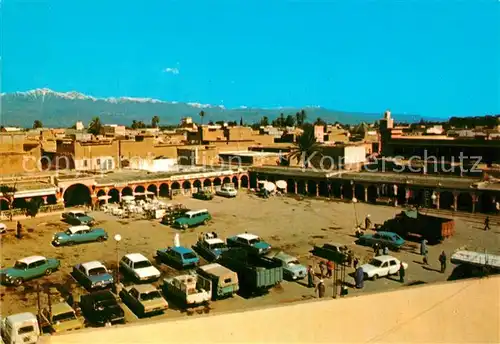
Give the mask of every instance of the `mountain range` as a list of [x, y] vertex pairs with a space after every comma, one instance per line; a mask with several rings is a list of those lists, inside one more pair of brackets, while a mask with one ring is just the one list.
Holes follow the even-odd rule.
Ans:
[[[0, 123], [4, 126], [10, 126], [31, 127], [35, 120], [40, 120], [45, 127], [68, 127], [74, 125], [77, 120], [83, 121], [86, 126], [94, 116], [100, 117], [102, 123], [130, 125], [133, 120], [142, 121], [149, 125], [153, 116], [159, 116], [161, 125], [175, 124], [179, 123], [182, 117], [192, 117], [195, 121], [199, 120], [199, 114], [202, 109], [205, 113], [205, 121], [231, 120], [239, 122], [241, 117], [245, 123], [253, 123], [259, 121], [263, 116], [267, 116], [270, 120], [276, 118], [281, 113], [293, 115], [300, 110], [305, 110], [309, 121], [314, 121], [318, 117], [330, 123], [337, 121], [342, 123], [355, 124], [362, 122], [372, 122], [382, 117], [382, 113], [366, 113], [332, 110], [317, 106], [308, 106], [301, 108], [284, 107], [280, 108], [248, 108], [243, 106], [239, 108], [225, 108], [224, 106], [195, 103], [185, 103], [147, 98], [122, 97], [98, 98], [73, 91], [69, 92], [58, 92], [45, 88], [23, 92], [1, 93]], [[392, 115], [397, 120], [403, 122], [415, 122], [421, 120], [421, 116], [405, 114]]]

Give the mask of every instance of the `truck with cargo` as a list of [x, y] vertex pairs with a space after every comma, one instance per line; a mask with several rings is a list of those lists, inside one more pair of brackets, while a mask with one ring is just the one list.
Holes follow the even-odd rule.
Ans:
[[166, 278], [163, 280], [162, 289], [164, 295], [168, 299], [179, 302], [182, 306], [189, 307], [204, 305], [210, 301], [212, 295], [211, 292], [211, 281], [205, 277], [192, 273], [178, 276], [170, 278]]
[[445, 239], [453, 236], [455, 232], [455, 223], [453, 219], [451, 219], [425, 214], [417, 210], [404, 210], [393, 219], [388, 220], [381, 226], [377, 227], [377, 230], [392, 232], [397, 234], [404, 238], [414, 237], [418, 237], [421, 239], [426, 239], [431, 244], [436, 244], [441, 242]]
[[267, 257], [258, 255], [251, 254], [243, 248], [233, 248], [228, 251], [224, 252], [218, 262], [220, 264], [237, 273], [239, 283], [239, 287], [242, 292], [249, 294], [261, 294], [267, 292], [270, 288], [280, 284], [283, 280], [283, 269], [282, 264]]
[[215, 300], [230, 296], [232, 297], [239, 290], [238, 277], [236, 273], [225, 267], [217, 263], [213, 263], [206, 265], [202, 266], [197, 269], [198, 274], [211, 280], [212, 284], [212, 300]]

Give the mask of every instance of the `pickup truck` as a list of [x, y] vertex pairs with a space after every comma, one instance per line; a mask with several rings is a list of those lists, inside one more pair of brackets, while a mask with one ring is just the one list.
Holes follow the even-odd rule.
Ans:
[[40, 324], [42, 328], [48, 328], [50, 332], [57, 333], [68, 331], [76, 330], [84, 328], [84, 322], [83, 318], [77, 316], [74, 309], [67, 303], [63, 301], [63, 303], [54, 304], [49, 308], [44, 308], [41, 312], [39, 320]]
[[239, 286], [238, 277], [236, 273], [225, 267], [217, 263], [213, 263], [206, 265], [202, 266], [197, 269], [198, 274], [211, 280], [212, 284], [212, 300], [216, 300], [231, 296], [238, 292]]
[[217, 237], [211, 233], [205, 233], [201, 239], [200, 237], [194, 246], [193, 244], [193, 249], [206, 259], [210, 261], [216, 261], [224, 251], [226, 251], [229, 249], [226, 243], [221, 239]]
[[114, 282], [114, 279], [112, 275], [102, 263], [97, 261], [89, 262], [78, 264], [73, 267], [72, 275], [80, 284], [88, 290], [103, 288], [106, 288], [112, 286]]
[[227, 238], [227, 244], [229, 248], [237, 247], [242, 248], [249, 252], [255, 254], [267, 254], [271, 249], [271, 245], [266, 242], [256, 235], [247, 233], [239, 234], [235, 236]]
[[85, 316], [92, 324], [103, 325], [107, 323], [115, 324], [116, 323], [125, 323], [125, 315], [123, 310], [118, 303], [116, 297], [108, 290], [103, 290], [84, 295], [81, 298], [80, 305], [82, 312]]
[[162, 285], [162, 289], [165, 296], [180, 301], [180, 304], [186, 307], [196, 306], [205, 304], [211, 300], [211, 280], [196, 274], [192, 273], [183, 275], [177, 276], [170, 278], [165, 278]]
[[264, 256], [249, 254], [246, 250], [239, 248], [234, 248], [223, 253], [218, 261], [218, 263], [237, 273], [238, 277], [240, 290], [248, 294], [261, 294], [267, 292], [270, 288], [279, 284], [283, 281], [283, 269], [282, 264]]
[[7, 316], [7, 317], [0, 320], [0, 331], [2, 340], [6, 344], [15, 344], [19, 343], [26, 344], [36, 344], [40, 335], [39, 327], [37, 318], [34, 314], [27, 312]]

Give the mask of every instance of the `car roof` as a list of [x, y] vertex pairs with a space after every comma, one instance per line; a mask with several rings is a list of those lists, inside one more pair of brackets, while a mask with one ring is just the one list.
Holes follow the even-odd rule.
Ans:
[[377, 234], [386, 235], [393, 236], [391, 235], [396, 235], [396, 233], [392, 232], [384, 231], [381, 231], [377, 232]]
[[257, 239], [259, 238], [257, 235], [246, 233], [242, 234], [239, 234], [235, 236], [238, 237], [248, 240]]
[[201, 209], [199, 210], [189, 211], [184, 214], [187, 215], [187, 216], [197, 214], [203, 212], [208, 212], [208, 210], [206, 209]]
[[175, 246], [170, 248], [172, 249], [172, 250], [181, 254], [193, 252], [192, 250], [183, 246]]
[[68, 303], [64, 302], [50, 306], [53, 314], [57, 314], [69, 312], [74, 312], [74, 310]]
[[133, 285], [130, 289], [135, 289], [140, 293], [148, 293], [154, 291], [158, 291], [157, 287], [156, 289], [152, 284], [135, 284], [137, 285]]
[[75, 211], [70, 211], [67, 213], [72, 214], [86, 214], [85, 211], [77, 210], [73, 210]]
[[106, 268], [105, 267], [101, 262], [97, 261], [89, 261], [91, 262], [86, 262], [81, 264], [87, 271], [91, 269], [102, 267]]
[[217, 263], [211, 263], [213, 264], [209, 264], [202, 266], [199, 268], [207, 273], [208, 273], [212, 274], [216, 276], [224, 276], [228, 274], [234, 273], [234, 272], [226, 267], [221, 265]]
[[36, 321], [37, 319], [35, 315], [29, 312], [24, 312], [22, 313], [14, 314], [7, 317], [9, 320], [10, 321], [14, 323], [17, 322]]
[[79, 225], [77, 226], [72, 226], [68, 228], [70, 230], [72, 234], [76, 233], [80, 231], [86, 230], [90, 230], [90, 227], [86, 225]]
[[283, 252], [280, 252], [273, 257], [274, 258], [287, 262], [286, 261], [294, 260], [298, 259], [296, 257], [289, 255]]
[[381, 261], [384, 262], [392, 259], [396, 259], [396, 260], [398, 259], [394, 257], [389, 255], [380, 255], [382, 256], [377, 256], [373, 258]]
[[126, 254], [125, 257], [126, 257], [133, 262], [136, 262], [148, 260], [145, 256], [139, 253], [132, 253], [130, 254]]
[[45, 260], [46, 258], [42, 256], [38, 256], [34, 255], [36, 256], [31, 256], [23, 258], [18, 260], [18, 262], [21, 262], [29, 265], [30, 264], [37, 261], [41, 260]]
[[223, 243], [225, 242], [221, 239], [219, 238], [209, 238], [211, 239], [207, 239], [204, 241], [210, 245], [219, 243]]

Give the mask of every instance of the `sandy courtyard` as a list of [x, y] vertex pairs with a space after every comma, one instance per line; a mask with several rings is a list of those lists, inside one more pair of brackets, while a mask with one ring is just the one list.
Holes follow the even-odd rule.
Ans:
[[[373, 223], [380, 223], [398, 213], [402, 209], [358, 203], [354, 208], [352, 203], [337, 202], [314, 199], [301, 200], [285, 197], [262, 199], [250, 194], [240, 193], [236, 199], [215, 198], [211, 201], [201, 201], [186, 197], [177, 197], [172, 203], [181, 202], [191, 209], [209, 209], [214, 219], [208, 226], [191, 229], [181, 233], [181, 245], [188, 246], [194, 244], [199, 232], [216, 231], [222, 238], [247, 231], [261, 236], [276, 249], [295, 255], [304, 263], [317, 264], [308, 252], [313, 245], [328, 242], [334, 242], [348, 245], [361, 259], [367, 259], [373, 255], [372, 250], [355, 244], [354, 232], [355, 216], [362, 222], [366, 214], [371, 214]], [[1, 267], [11, 266], [18, 258], [36, 254], [61, 259], [61, 269], [50, 276], [26, 283], [19, 288], [0, 286], [2, 315], [36, 308], [35, 283], [51, 285], [59, 289], [71, 288], [71, 279], [68, 274], [75, 264], [92, 260], [101, 260], [110, 268], [116, 267], [117, 251], [113, 236], [118, 233], [123, 237], [118, 247], [119, 258], [127, 253], [140, 252], [152, 260], [157, 249], [172, 245], [174, 236], [178, 231], [156, 221], [140, 220], [122, 220], [100, 212], [91, 213], [98, 220], [98, 226], [103, 228], [110, 234], [110, 241], [56, 248], [50, 244], [54, 232], [63, 230], [68, 226], [60, 220], [60, 214], [21, 221], [28, 230], [22, 240], [17, 240], [12, 229], [15, 225], [7, 223], [11, 231], [1, 237]], [[430, 269], [420, 265], [421, 258], [417, 253], [419, 245], [410, 241], [402, 251], [392, 254], [408, 263], [409, 267], [406, 275], [407, 283], [402, 285], [396, 280], [384, 278], [376, 281], [367, 281], [363, 290], [350, 290], [349, 295], [404, 287], [413, 282], [433, 282], [447, 280], [453, 268], [450, 264], [445, 274], [438, 272], [438, 256], [443, 249], [450, 256], [454, 249], [465, 246], [474, 249], [485, 249], [492, 253], [499, 253], [499, 226], [493, 226], [491, 231], [484, 232], [480, 223], [456, 218], [456, 236], [439, 245], [429, 247]], [[235, 298], [214, 302], [212, 306], [212, 312], [232, 310], [298, 301], [314, 297], [314, 291], [305, 287], [303, 283], [284, 282], [280, 288], [275, 288], [267, 295], [252, 299]], [[163, 264], [157, 264], [165, 275], [171, 275], [179, 272]], [[173, 307], [162, 316], [172, 317], [185, 316]], [[135, 316], [127, 310], [127, 320], [136, 321]], [[46, 297], [42, 296], [42, 304], [46, 306]], [[328, 287], [327, 296], [333, 291]], [[347, 277], [348, 282], [352, 282], [352, 277]], [[332, 285], [328, 280], [327, 287]]]

